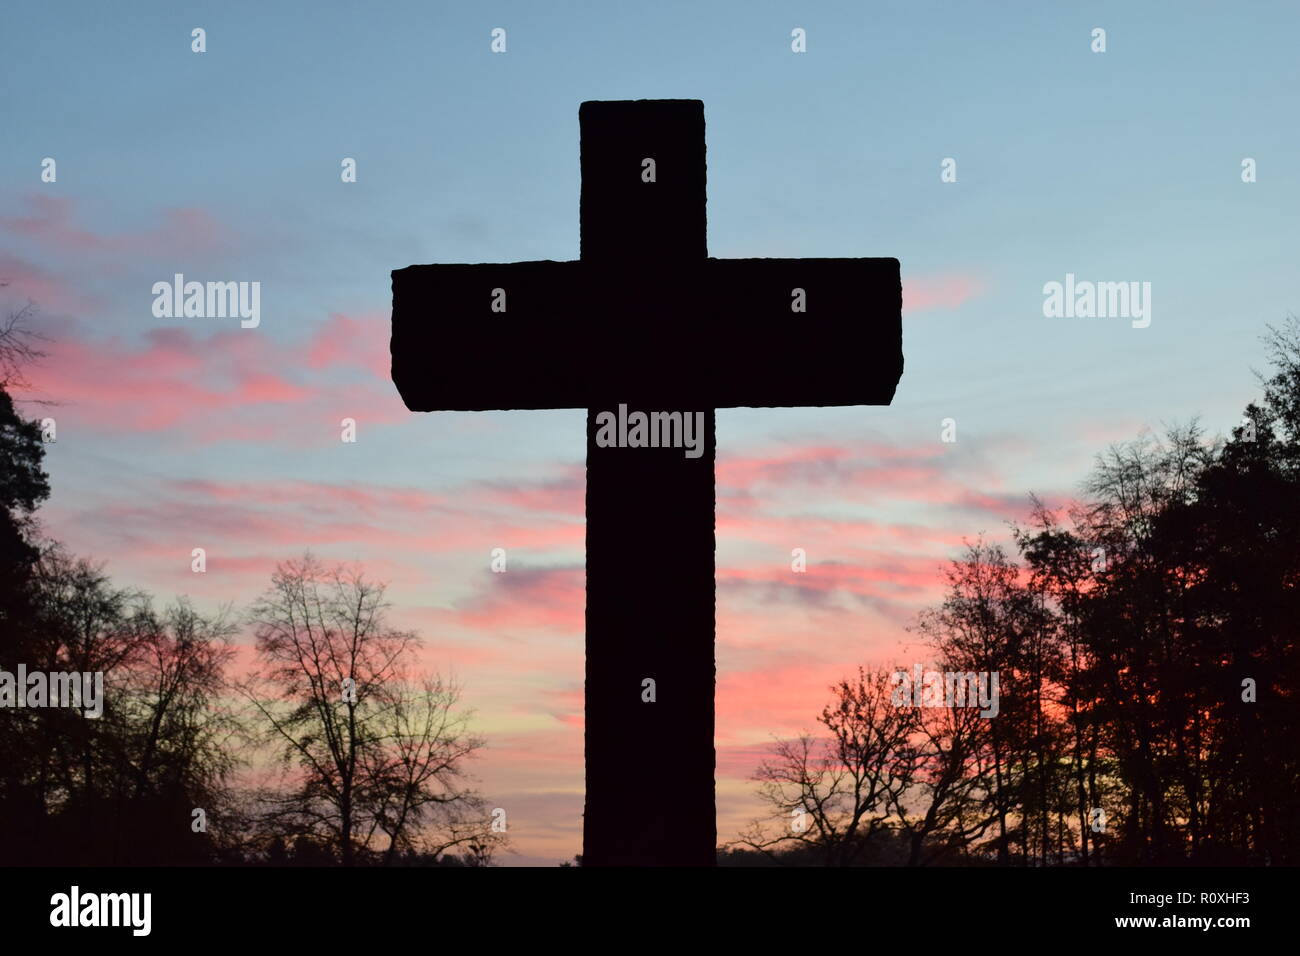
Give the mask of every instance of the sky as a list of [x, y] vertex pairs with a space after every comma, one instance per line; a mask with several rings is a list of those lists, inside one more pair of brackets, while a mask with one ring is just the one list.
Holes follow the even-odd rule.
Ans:
[[[941, 595], [941, 567], [978, 533], [1006, 541], [1009, 521], [1026, 518], [1029, 493], [1066, 502], [1105, 445], [1199, 415], [1207, 431], [1227, 433], [1255, 394], [1264, 328], [1297, 310], [1295, 254], [1300, 245], [1300, 129], [1294, 121], [1300, 7], [1282, 3], [739, 3], [69, 3], [56, 0], [6, 9], [0, 34], [3, 134], [0, 176], [0, 306], [36, 305], [50, 355], [29, 377], [52, 406], [25, 408], [56, 421], [45, 529], [77, 553], [105, 561], [114, 581], [210, 607], [247, 604], [267, 586], [275, 563], [310, 550], [326, 561], [356, 562], [389, 586], [393, 620], [424, 636], [423, 664], [458, 679], [489, 746], [472, 768], [489, 803], [507, 809], [515, 865], [553, 865], [581, 850], [584, 412], [409, 413], [389, 380], [390, 271], [410, 264], [578, 258], [578, 104], [591, 99], [694, 98], [706, 104], [710, 254], [719, 257], [896, 257], [902, 262], [905, 371], [891, 407], [726, 409], [717, 414], [718, 836], [725, 841], [761, 810], [750, 778], [771, 741], [812, 728], [833, 682], [859, 665], [923, 659], [907, 626]], [[152, 286], [179, 273], [191, 280], [260, 282], [261, 320], [155, 316]], [[1150, 320], [1045, 316], [1045, 283], [1076, 280], [1150, 283]], [[490, 572], [495, 547], [507, 549], [508, 572]], [[791, 549], [807, 551], [807, 573], [791, 571]], [[206, 549], [207, 571], [190, 571], [194, 547]], [[491, 52], [492, 29], [506, 30], [506, 52]], [[342, 419], [356, 420], [356, 442], [341, 442]], [[343, 159], [356, 160], [356, 182], [341, 181]], [[206, 52], [192, 51], [192, 29], [206, 30]], [[806, 31], [806, 53], [792, 51], [792, 30]]]

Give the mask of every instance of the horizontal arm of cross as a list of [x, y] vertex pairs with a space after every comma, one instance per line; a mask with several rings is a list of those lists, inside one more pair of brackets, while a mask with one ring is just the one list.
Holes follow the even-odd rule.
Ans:
[[894, 258], [832, 259], [703, 259], [650, 269], [585, 261], [413, 266], [393, 272], [392, 377], [408, 407], [417, 411], [612, 407], [611, 403], [633, 400], [661, 408], [889, 404], [902, 371], [900, 268]]

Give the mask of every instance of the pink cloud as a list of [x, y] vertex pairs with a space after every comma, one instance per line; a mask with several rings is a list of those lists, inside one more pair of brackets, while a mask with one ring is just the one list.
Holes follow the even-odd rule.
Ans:
[[[1024, 516], [1028, 508], [1028, 496], [1020, 492], [1005, 493], [1000, 487], [1002, 476], [977, 461], [959, 457], [952, 447], [935, 440], [910, 445], [869, 442], [797, 445], [746, 456], [720, 456], [717, 467], [719, 523], [746, 533], [746, 528], [772, 533], [774, 508], [768, 508], [765, 515], [754, 515], [756, 500], [808, 500], [879, 507], [891, 502], [908, 502], [930, 507], [985, 513], [1004, 521]], [[824, 524], [831, 519], [798, 517], [791, 522]], [[873, 531], [869, 524], [861, 530]]]
[[107, 235], [95, 232], [77, 224], [78, 202], [71, 198], [50, 196], [37, 193], [25, 197], [30, 212], [24, 216], [0, 217], [0, 229], [26, 241], [38, 243], [58, 252], [80, 254], [111, 254], [173, 256], [177, 254], [211, 253], [227, 246], [229, 237], [213, 216], [204, 210], [190, 207], [164, 210], [161, 223], [149, 229]]
[[364, 515], [376, 515], [386, 511], [414, 517], [435, 510], [448, 510], [458, 504], [446, 494], [436, 494], [423, 489], [372, 485], [366, 487], [297, 481], [228, 483], [202, 479], [172, 481], [169, 486], [180, 492], [213, 501], [244, 502], [261, 506], [295, 505], [317, 513], [358, 513]]
[[979, 277], [961, 274], [903, 277], [903, 314], [938, 308], [955, 309], [984, 294], [985, 284]]
[[50, 272], [0, 250], [0, 283], [6, 284], [0, 294], [16, 302], [19, 307], [27, 301], [35, 302], [48, 311], [70, 313], [93, 312], [102, 306], [102, 300], [81, 294], [69, 283]]
[[339, 441], [341, 419], [354, 418], [360, 427], [406, 421], [411, 415], [386, 377], [374, 376], [354, 382], [342, 381], [325, 369], [301, 366], [299, 347], [282, 345], [253, 330], [229, 330], [198, 334], [181, 326], [152, 329], [135, 341], [87, 338], [74, 331], [49, 343], [47, 358], [31, 375], [36, 387], [28, 397], [54, 397], [72, 425], [113, 433], [169, 432], [176, 441], [202, 443], [236, 439], [301, 445]]
[[562, 477], [552, 480], [525, 482], [494, 480], [484, 483], [483, 493], [487, 499], [500, 504], [527, 511], [572, 516], [585, 516], [586, 465], [573, 465], [565, 468]]
[[[375, 575], [389, 581], [409, 600], [430, 588], [430, 563], [458, 569], [455, 577], [437, 582], [440, 593], [453, 595], [440, 612], [426, 611], [426, 620], [457, 629], [508, 629], [515, 625], [528, 626], [527, 604], [535, 602], [541, 612], [532, 626], [581, 632], [582, 584], [560, 578], [539, 577], [527, 567], [548, 555], [582, 553], [586, 527], [580, 519], [558, 520], [552, 511], [531, 511], [502, 502], [492, 482], [472, 482], [440, 490], [385, 485], [282, 480], [224, 482], [207, 479], [171, 479], [136, 488], [110, 488], [73, 504], [55, 501], [46, 516], [50, 531], [90, 554], [111, 555], [118, 567], [126, 566], [133, 577], [185, 593], [208, 593], [221, 599], [244, 600], [264, 587], [276, 562], [311, 548], [326, 560], [360, 561]], [[508, 576], [487, 571], [490, 550], [505, 546], [511, 562]], [[189, 570], [190, 548], [207, 548], [210, 574], [195, 577]], [[525, 499], [528, 481], [515, 482]], [[544, 487], [554, 479], [544, 476], [535, 482]]]
[[824, 605], [828, 596], [841, 595], [871, 598], [929, 591], [939, 579], [939, 562], [929, 556], [913, 556], [889, 552], [876, 552], [856, 562], [828, 561], [807, 563], [805, 571], [795, 572], [789, 562], [742, 568], [719, 568], [717, 574], [718, 586], [746, 590], [759, 595], [771, 596], [784, 594], [799, 603]]
[[458, 606], [460, 623], [479, 630], [531, 630], [546, 628], [568, 633], [583, 633], [585, 605], [585, 568], [569, 566], [544, 568], [511, 567], [506, 573], [496, 573], [486, 570], [485, 587], [472, 599]]
[[391, 377], [391, 355], [389, 350], [390, 316], [386, 313], [370, 313], [358, 316], [351, 316], [335, 313], [312, 336], [307, 345], [306, 351], [308, 368], [321, 369], [340, 367], [352, 367], [368, 372], [372, 377], [387, 380]]

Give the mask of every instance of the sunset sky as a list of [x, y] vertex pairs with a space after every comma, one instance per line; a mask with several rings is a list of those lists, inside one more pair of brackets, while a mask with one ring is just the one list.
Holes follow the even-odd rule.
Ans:
[[[907, 625], [940, 594], [940, 569], [969, 536], [1004, 537], [1033, 490], [1052, 503], [1068, 499], [1104, 445], [1198, 415], [1209, 432], [1228, 432], [1253, 395], [1264, 326], [1300, 309], [1294, 259], [1300, 244], [1300, 129], [1295, 122], [1300, 8], [1286, 4], [831, 3], [483, 4], [50, 3], [6, 11], [0, 44], [5, 120], [0, 162], [0, 279], [4, 306], [36, 302], [51, 354], [30, 376], [57, 422], [45, 530], [77, 553], [104, 560], [115, 581], [202, 605], [247, 604], [267, 586], [274, 563], [310, 549], [326, 561], [355, 561], [390, 585], [394, 621], [424, 635], [426, 664], [461, 681], [489, 747], [473, 768], [491, 805], [506, 808], [515, 849], [502, 863], [553, 865], [581, 850], [582, 778], [584, 412], [577, 410], [418, 414], [406, 411], [389, 379], [390, 271], [414, 263], [572, 259], [578, 256], [578, 104], [587, 99], [694, 98], [706, 104], [710, 254], [719, 257], [897, 256], [903, 266], [905, 370], [892, 407], [725, 410], [718, 413], [718, 823], [724, 841], [760, 809], [750, 777], [771, 739], [812, 728], [832, 682], [860, 664], [919, 660]], [[156, 319], [151, 287], [179, 272], [188, 279], [261, 282], [261, 326], [244, 330], [236, 318]], [[1043, 286], [1070, 273], [1082, 280], [1151, 282], [1152, 324], [1138, 330], [1125, 318], [1045, 319]], [[491, 574], [489, 554], [507, 548], [509, 572]], [[492, 28], [507, 30], [507, 53], [489, 52]], [[358, 182], [340, 182], [342, 158], [357, 159]], [[207, 573], [190, 572], [192, 548], [207, 549]], [[480, 364], [491, 375], [491, 355], [429, 357]], [[791, 549], [807, 550], [807, 574], [791, 572]], [[207, 53], [191, 53], [192, 28], [207, 30]], [[339, 441], [344, 417], [357, 420], [357, 443]], [[790, 52], [793, 28], [807, 30], [807, 53]], [[957, 183], [939, 181], [944, 158], [956, 159]], [[957, 442], [940, 441], [942, 419], [956, 419]], [[1091, 52], [1093, 28], [1107, 30], [1107, 52]], [[57, 161], [57, 182], [41, 182], [43, 158]], [[1258, 182], [1241, 182], [1246, 157], [1256, 160]]]

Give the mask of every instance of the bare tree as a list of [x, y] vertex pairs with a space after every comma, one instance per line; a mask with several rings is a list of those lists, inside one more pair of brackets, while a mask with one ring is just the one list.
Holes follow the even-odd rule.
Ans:
[[485, 744], [482, 739], [467, 732], [469, 713], [457, 709], [461, 694], [459, 686], [434, 677], [415, 683], [402, 683], [380, 688], [377, 695], [387, 712], [381, 744], [362, 753], [362, 764], [373, 806], [369, 807], [370, 831], [363, 842], [368, 843], [375, 832], [382, 832], [389, 843], [383, 861], [390, 864], [399, 852], [425, 853], [439, 856], [461, 846], [468, 849], [474, 859], [486, 863], [500, 840], [483, 827], [487, 807], [478, 795], [460, 789], [461, 764]]
[[467, 732], [468, 714], [458, 710], [459, 689], [436, 678], [416, 680], [409, 672], [410, 659], [421, 642], [413, 632], [394, 629], [386, 622], [385, 586], [367, 580], [358, 569], [327, 568], [309, 555], [277, 566], [270, 589], [251, 608], [257, 643], [258, 666], [238, 688], [261, 717], [268, 739], [278, 742], [285, 766], [296, 774], [291, 791], [281, 795], [273, 817], [284, 830], [334, 846], [344, 866], [363, 859], [391, 862], [398, 853], [416, 850], [439, 852], [453, 846], [495, 846], [501, 838], [490, 831], [479, 796], [465, 785], [465, 764], [485, 743]]
[[921, 866], [967, 852], [1000, 817], [1000, 811], [989, 806], [988, 723], [975, 708], [947, 707], [917, 708], [916, 732], [909, 755], [912, 762], [903, 773], [909, 785], [889, 794], [897, 830], [908, 839], [908, 866]]
[[128, 693], [122, 696], [130, 731], [126, 741], [127, 768], [133, 777], [136, 800], [157, 789], [177, 790], [210, 803], [218, 797], [236, 763], [229, 742], [239, 729], [236, 719], [219, 703], [227, 669], [235, 654], [230, 642], [237, 630], [226, 609], [210, 617], [198, 612], [183, 598], [157, 614], [146, 597], [138, 601], [132, 621], [137, 637], [137, 653], [127, 676]]
[[[1036, 701], [1028, 650], [1034, 617], [1031, 596], [1021, 585], [1019, 568], [998, 544], [989, 544], [981, 538], [967, 543], [963, 556], [950, 562], [944, 574], [949, 588], [940, 606], [922, 611], [915, 628], [939, 654], [945, 669], [957, 672], [998, 672], [1000, 680], [998, 717], [984, 722], [981, 744], [986, 747], [992, 770], [988, 800], [996, 812], [998, 836], [995, 844], [999, 863], [1009, 863], [1017, 812], [1024, 798], [1027, 760], [1033, 746], [1032, 714]], [[1022, 827], [1020, 837], [1027, 840], [1027, 831]]]
[[910, 785], [917, 760], [912, 743], [919, 726], [914, 709], [895, 706], [891, 697], [893, 668], [859, 669], [855, 678], [845, 679], [831, 689], [836, 696], [818, 718], [830, 735], [822, 739], [808, 735], [776, 744], [772, 757], [761, 765], [755, 777], [762, 783], [758, 794], [773, 810], [772, 819], [753, 822], [738, 843], [779, 860], [778, 851], [801, 847], [814, 850], [826, 866], [847, 866], [859, 861], [874, 835], [887, 828], [891, 808]]
[[[46, 338], [32, 328], [31, 321], [37, 310], [35, 303], [29, 302], [16, 311], [9, 311], [5, 318], [0, 320], [0, 389], [11, 392], [15, 389], [27, 390], [31, 387], [25, 376], [25, 367], [38, 361], [46, 355], [40, 345]], [[8, 285], [0, 281], [0, 289]]]

